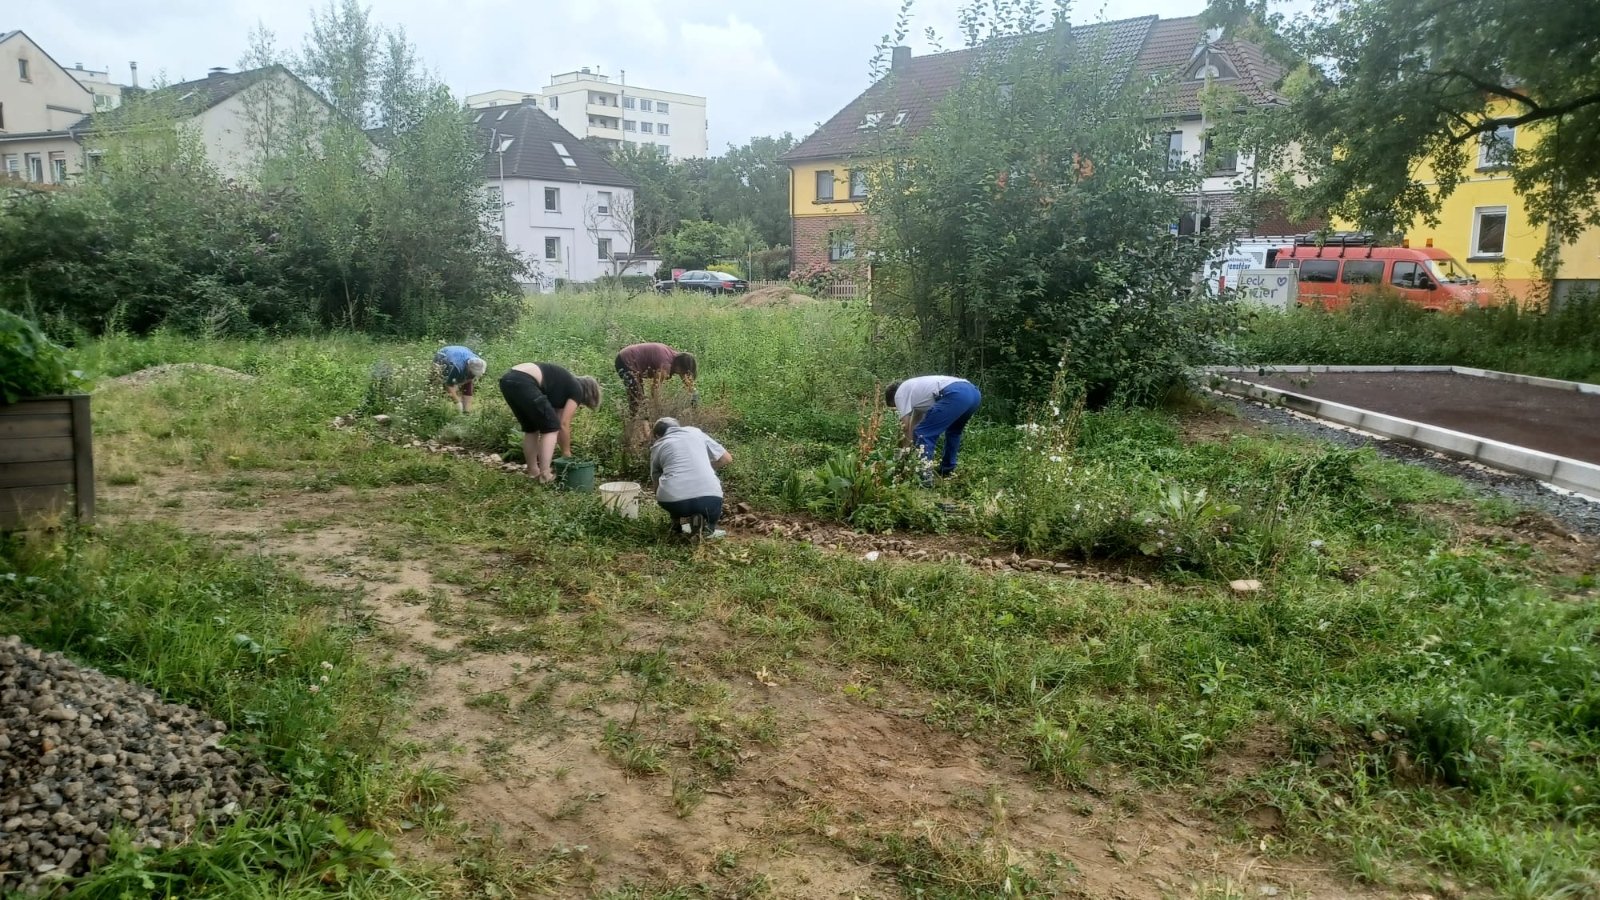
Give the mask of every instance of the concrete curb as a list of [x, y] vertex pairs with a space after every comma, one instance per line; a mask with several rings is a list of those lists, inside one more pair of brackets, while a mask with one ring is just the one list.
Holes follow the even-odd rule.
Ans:
[[[1449, 429], [1319, 399], [1246, 380], [1259, 372], [1256, 368], [1211, 367], [1207, 370], [1213, 389], [1229, 394], [1279, 405], [1370, 433], [1464, 458], [1495, 468], [1527, 475], [1600, 501], [1600, 466]], [[1495, 378], [1586, 393], [1600, 393], [1600, 386], [1456, 367], [1371, 366], [1367, 367], [1277, 366], [1265, 368], [1275, 373], [1354, 372], [1405, 372], [1434, 371]]]

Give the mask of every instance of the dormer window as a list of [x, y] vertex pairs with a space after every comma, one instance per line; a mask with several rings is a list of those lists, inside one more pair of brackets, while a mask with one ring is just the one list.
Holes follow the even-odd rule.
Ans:
[[892, 127], [898, 127], [904, 124], [908, 114], [906, 110], [899, 110], [892, 121]]
[[858, 130], [867, 130], [875, 128], [879, 125], [883, 116], [882, 112], [870, 112], [865, 115], [860, 125], [858, 125]]

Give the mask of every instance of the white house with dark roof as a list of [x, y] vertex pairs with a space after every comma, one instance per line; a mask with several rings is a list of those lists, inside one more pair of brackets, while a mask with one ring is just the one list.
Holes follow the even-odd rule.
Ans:
[[81, 174], [96, 155], [95, 132], [116, 129], [120, 116], [146, 96], [172, 105], [180, 126], [198, 137], [211, 164], [225, 177], [245, 179], [253, 172], [261, 152], [263, 123], [273, 118], [266, 111], [276, 108], [286, 115], [294, 107], [319, 109], [330, 115], [332, 111], [322, 97], [280, 65], [238, 72], [214, 68], [206, 77], [169, 85], [154, 91], [123, 90], [121, 107], [95, 113], [96, 96], [72, 70], [65, 69], [20, 31], [0, 33], [0, 173], [36, 183], [62, 184]]
[[506, 246], [533, 264], [535, 275], [531, 286], [547, 292], [559, 282], [591, 283], [605, 276], [652, 274], [660, 261], [633, 255], [634, 182], [612, 166], [599, 152], [570, 133], [532, 102], [523, 103], [469, 110], [485, 150], [484, 173], [490, 196], [499, 202], [498, 221]]

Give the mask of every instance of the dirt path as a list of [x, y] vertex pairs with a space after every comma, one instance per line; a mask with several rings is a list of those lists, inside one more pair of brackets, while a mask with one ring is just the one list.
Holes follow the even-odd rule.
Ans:
[[511, 894], [593, 895], [622, 885], [697, 886], [704, 896], [839, 898], [904, 896], [897, 876], [935, 870], [950, 886], [999, 884], [1011, 865], [1040, 879], [1039, 895], [1095, 898], [1372, 896], [1314, 862], [1276, 863], [1239, 846], [1180, 793], [1143, 790], [1129, 783], [1096, 793], [1048, 789], [994, 747], [925, 725], [929, 697], [876, 678], [871, 696], [849, 690], [861, 677], [816, 660], [799, 663], [787, 679], [740, 669], [726, 622], [710, 617], [647, 616], [595, 606], [557, 612], [530, 625], [478, 589], [461, 587], [459, 572], [516, 563], [440, 551], [385, 523], [385, 508], [428, 501], [428, 487], [306, 492], [263, 475], [249, 488], [225, 491], [194, 473], [172, 471], [107, 491], [102, 512], [108, 521], [165, 521], [280, 559], [312, 582], [348, 592], [381, 634], [372, 652], [409, 671], [414, 705], [406, 735], [421, 763], [459, 783], [448, 801], [451, 817], [420, 810], [400, 841], [406, 853], [447, 863]]

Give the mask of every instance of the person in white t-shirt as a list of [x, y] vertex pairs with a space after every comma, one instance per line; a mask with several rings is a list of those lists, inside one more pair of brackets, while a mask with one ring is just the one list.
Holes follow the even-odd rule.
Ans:
[[950, 376], [928, 375], [890, 384], [885, 391], [885, 401], [900, 417], [903, 430], [902, 445], [915, 446], [924, 459], [933, 461], [938, 440], [943, 436], [944, 448], [937, 469], [941, 477], [954, 473], [964, 429], [981, 402], [981, 393], [970, 381]]

